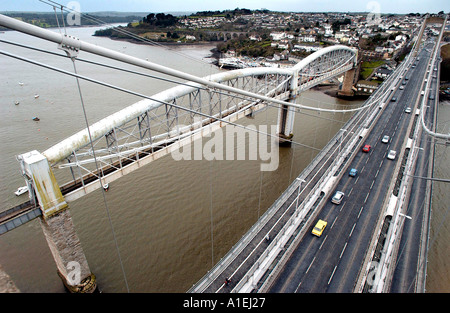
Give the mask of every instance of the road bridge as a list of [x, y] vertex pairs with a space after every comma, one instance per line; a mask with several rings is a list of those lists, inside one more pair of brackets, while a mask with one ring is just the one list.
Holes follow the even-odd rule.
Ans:
[[[429, 138], [424, 140], [423, 120], [431, 130], [434, 126], [436, 97], [428, 95], [430, 90], [436, 91], [436, 57], [441, 37], [416, 43], [419, 48], [405, 60], [371, 98], [376, 100], [376, 104], [355, 115], [328, 144], [324, 149], [328, 154], [319, 155], [299, 176], [261, 219], [259, 227], [254, 226], [220, 263], [191, 288], [191, 292], [385, 292], [393, 291], [412, 292], [424, 292], [427, 244], [431, 196], [430, 180], [419, 182], [412, 178], [415, 172], [420, 176], [431, 177], [434, 158]], [[329, 222], [322, 237], [318, 239], [310, 233], [313, 226], [319, 218]], [[335, 190], [343, 191], [345, 195], [343, 202], [338, 205], [329, 202]], [[370, 144], [373, 148], [367, 153], [360, 151], [364, 144]], [[397, 154], [393, 161], [387, 158], [389, 150], [395, 150]], [[350, 168], [357, 168], [358, 174], [355, 178], [348, 174]], [[390, 138], [385, 142], [380, 141], [386, 134]], [[231, 279], [230, 283], [224, 285], [224, 279]], [[448, 135], [435, 136], [446, 140]], [[316, 179], [314, 172], [324, 179]], [[408, 223], [412, 217], [415, 223]], [[426, 21], [421, 31], [426, 29]]]
[[[2, 216], [1, 232], [6, 232], [37, 216], [41, 216], [44, 233], [58, 268], [58, 272], [68, 288], [76, 292], [90, 292], [96, 288], [95, 277], [90, 270], [72, 223], [69, 211], [69, 203], [98, 189], [107, 190], [110, 183], [169, 153], [173, 153], [224, 126], [231, 125], [249, 131], [254, 131], [234, 122], [269, 106], [279, 107], [277, 128], [273, 131], [258, 131], [263, 135], [276, 140], [276, 144], [292, 144], [294, 116], [296, 109], [313, 110], [328, 112], [335, 111], [331, 109], [312, 108], [295, 103], [299, 93], [335, 76], [343, 75], [355, 67], [357, 58], [356, 50], [343, 46], [334, 46], [326, 48], [306, 58], [291, 69], [265, 68], [253, 68], [221, 73], [202, 78], [81, 41], [69, 35], [46, 30], [5, 16], [0, 15], [0, 25], [56, 43], [73, 63], [74, 73], [3, 51], [1, 54], [74, 77], [78, 80], [84, 80], [141, 97], [142, 100], [92, 125], [42, 152], [34, 150], [17, 156], [28, 188], [30, 201], [6, 212]], [[75, 65], [82, 60], [78, 56], [81, 51], [87, 52], [165, 74], [186, 82], [175, 82], [178, 86], [152, 96], [141, 94], [77, 74]], [[74, 284], [68, 276], [67, 265], [70, 259], [80, 263], [82, 284]], [[265, 164], [261, 164], [261, 170], [271, 170]], [[67, 183], [59, 183], [64, 178]]]
[[[310, 108], [296, 103], [297, 95], [327, 79], [353, 71], [357, 61], [357, 51], [344, 46], [328, 47], [306, 58], [291, 69], [255, 68], [227, 72], [200, 78], [172, 69], [80, 41], [73, 37], [44, 30], [0, 15], [0, 24], [56, 43], [74, 63], [83, 61], [77, 56], [80, 51], [85, 51], [182, 79], [187, 81], [151, 97], [57, 68], [2, 51], [1, 54], [98, 84], [138, 96], [144, 99], [92, 125], [41, 153], [37, 151], [22, 154], [19, 159], [30, 196], [30, 202], [3, 214], [1, 230], [9, 231], [18, 217], [24, 221], [42, 215], [44, 232], [64, 283], [74, 292], [90, 292], [96, 288], [95, 277], [91, 272], [72, 224], [68, 208], [70, 202], [98, 189], [107, 189], [108, 184], [155, 160], [199, 139], [226, 125], [230, 125], [253, 131], [235, 123], [240, 118], [251, 115], [268, 106], [275, 106], [279, 108], [277, 130], [273, 133], [259, 132], [281, 143], [299, 144], [292, 139], [294, 115], [298, 109], [333, 112], [333, 109]], [[400, 77], [414, 59], [410, 56], [361, 108], [344, 110], [355, 114], [279, 199], [230, 252], [190, 291], [197, 292], [208, 291], [215, 292], [268, 290], [272, 280], [280, 275], [281, 265], [290, 260], [288, 248], [297, 246], [309, 224], [323, 209], [323, 205], [346, 172], [349, 163], [358, 155], [361, 144], [371, 136], [372, 130], [381, 118], [383, 112], [392, 111], [393, 106], [387, 105], [400, 83]], [[81, 264], [83, 282], [73, 285], [68, 277], [67, 266], [69, 254]], [[62, 238], [71, 238], [63, 247], [60, 243]], [[232, 283], [224, 286], [222, 281], [231, 277]], [[61, 186], [55, 177], [67, 179]]]

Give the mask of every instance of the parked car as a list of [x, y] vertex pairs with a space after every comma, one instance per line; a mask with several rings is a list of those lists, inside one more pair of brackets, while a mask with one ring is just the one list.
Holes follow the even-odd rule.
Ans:
[[371, 149], [371, 145], [366, 144], [363, 148], [362, 151], [365, 152], [369, 152]]
[[332, 196], [331, 202], [335, 204], [339, 204], [341, 203], [343, 198], [344, 198], [344, 193], [341, 191], [336, 191], [336, 192], [333, 197]]
[[356, 170], [358, 169], [352, 168], [349, 173], [349, 177], [350, 176], [354, 177], [357, 176], [358, 171]]
[[396, 156], [396, 151], [394, 150], [390, 150], [387, 157], [389, 159], [394, 160]]

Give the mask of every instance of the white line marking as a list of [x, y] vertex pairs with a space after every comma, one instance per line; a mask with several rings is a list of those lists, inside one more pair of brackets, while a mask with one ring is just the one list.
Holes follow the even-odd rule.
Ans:
[[347, 242], [346, 242], [343, 249], [342, 250], [339, 258], [340, 260], [346, 248], [347, 244]]
[[316, 257], [314, 257], [314, 258], [308, 267], [305, 273], [305, 274], [308, 273], [309, 270], [312, 265], [313, 264]]
[[330, 280], [331, 281], [337, 267], [338, 266], [335, 266], [333, 271], [328, 281], [328, 286], [330, 284]]

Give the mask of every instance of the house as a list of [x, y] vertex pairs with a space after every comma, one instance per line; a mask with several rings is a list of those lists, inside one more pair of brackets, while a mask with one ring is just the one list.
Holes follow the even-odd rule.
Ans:
[[378, 70], [374, 73], [374, 77], [375, 76], [379, 78], [384, 79], [389, 76], [392, 72], [393, 71], [386, 68], [380, 67], [382, 68], [376, 69]]
[[369, 95], [373, 93], [378, 87], [378, 83], [377, 82], [362, 80], [361, 80], [356, 83], [357, 94], [362, 95]]

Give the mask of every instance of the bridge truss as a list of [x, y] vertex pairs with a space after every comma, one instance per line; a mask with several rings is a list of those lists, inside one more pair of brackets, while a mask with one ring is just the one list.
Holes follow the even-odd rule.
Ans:
[[[335, 112], [334, 109], [313, 108], [296, 103], [296, 98], [298, 94], [326, 80], [343, 74], [356, 66], [357, 52], [349, 47], [337, 45], [325, 48], [309, 56], [291, 68], [275, 68], [271, 67], [251, 68], [224, 72], [201, 78], [130, 56], [81, 41], [66, 34], [59, 34], [0, 15], [0, 25], [57, 43], [59, 49], [64, 50], [75, 65], [79, 51], [84, 51], [182, 79], [186, 82], [152, 96], [148, 96], [56, 68], [1, 51], [0, 53], [40, 66], [95, 83], [140, 96], [142, 100], [97, 122], [42, 152], [57, 177], [65, 178], [68, 182], [59, 185], [65, 201], [73, 201], [171, 152], [226, 125], [246, 127], [233, 123], [239, 119], [270, 106], [279, 108], [278, 135], [291, 141], [295, 109], [313, 110]], [[30, 190], [35, 182], [28, 179]], [[341, 111], [357, 111], [360, 108]]]

